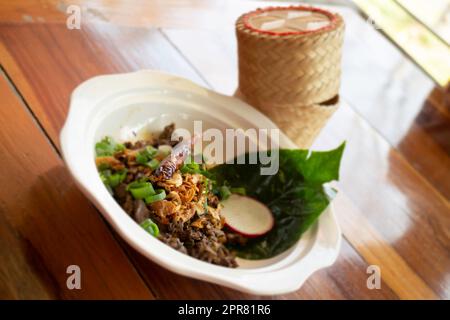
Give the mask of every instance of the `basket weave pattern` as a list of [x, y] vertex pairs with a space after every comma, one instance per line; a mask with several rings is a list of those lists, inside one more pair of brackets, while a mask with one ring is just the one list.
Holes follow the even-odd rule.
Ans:
[[236, 22], [236, 31], [238, 42], [239, 72], [239, 94], [246, 101], [266, 114], [289, 136], [301, 147], [309, 147], [318, 133], [332, 113], [336, 110], [337, 106], [323, 106], [322, 103], [337, 96], [339, 92], [341, 68], [341, 50], [344, 33], [344, 24], [342, 18], [337, 14], [334, 29], [315, 32], [307, 34], [278, 35], [260, 33], [245, 27], [243, 14]]

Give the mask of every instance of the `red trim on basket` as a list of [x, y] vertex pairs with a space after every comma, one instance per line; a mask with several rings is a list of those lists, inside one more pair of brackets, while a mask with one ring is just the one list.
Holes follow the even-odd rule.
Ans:
[[[337, 20], [337, 16], [330, 12], [323, 9], [318, 8], [309, 6], [289, 6], [287, 7], [269, 7], [258, 9], [254, 11], [248, 13], [243, 16], [243, 23], [245, 27], [257, 33], [281, 36], [290, 35], [299, 35], [313, 33], [330, 29], [334, 28]], [[322, 14], [328, 17], [330, 21], [329, 25], [313, 30], [298, 31], [280, 32], [269, 31], [263, 30], [256, 28], [249, 23], [249, 19], [252, 17], [265, 12], [274, 11], [278, 10], [289, 10], [306, 11], [317, 12]]]

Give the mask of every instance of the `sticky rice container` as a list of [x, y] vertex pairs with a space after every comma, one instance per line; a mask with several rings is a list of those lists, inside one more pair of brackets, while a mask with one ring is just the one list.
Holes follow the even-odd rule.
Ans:
[[309, 148], [328, 119], [338, 107], [341, 70], [341, 55], [344, 32], [344, 22], [341, 16], [319, 8], [300, 6], [272, 7], [256, 10], [242, 15], [236, 22], [236, 33], [238, 45], [239, 86], [237, 96], [261, 111], [274, 121], [300, 148]]

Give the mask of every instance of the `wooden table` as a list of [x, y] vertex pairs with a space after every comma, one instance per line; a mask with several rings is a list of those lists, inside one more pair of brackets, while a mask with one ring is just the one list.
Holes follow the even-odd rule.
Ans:
[[[0, 298], [27, 299], [89, 299], [160, 299], [175, 298], [200, 299], [259, 298], [222, 287], [176, 275], [147, 260], [121, 240], [92, 205], [75, 186], [61, 160], [58, 135], [66, 116], [71, 91], [81, 82], [95, 75], [130, 71], [146, 68], [164, 70], [187, 78], [223, 93], [232, 94], [237, 84], [236, 49], [233, 22], [242, 12], [268, 4], [262, 2], [226, 1], [89, 1], [71, 0], [13, 1], [1, 0], [0, 5], [0, 60], [2, 68], [0, 84]], [[347, 26], [343, 66], [342, 96], [347, 102], [336, 113], [321, 134], [315, 146], [319, 149], [336, 146], [347, 139], [340, 184], [341, 193], [334, 202], [344, 237], [340, 256], [333, 266], [315, 273], [296, 293], [272, 297], [278, 299], [375, 299], [450, 298], [450, 111], [448, 94], [439, 89], [391, 44], [348, 7], [335, 7], [345, 18]], [[68, 290], [66, 268], [72, 264], [80, 265], [82, 272], [82, 290]], [[66, 28], [68, 4], [79, 4], [82, 9], [81, 30]], [[382, 279], [381, 289], [367, 289], [368, 265], [380, 266]]]

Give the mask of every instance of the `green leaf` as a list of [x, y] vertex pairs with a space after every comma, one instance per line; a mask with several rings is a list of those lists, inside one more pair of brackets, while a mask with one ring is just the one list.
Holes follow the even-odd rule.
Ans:
[[219, 188], [219, 192], [220, 198], [222, 201], [228, 199], [230, 197], [231, 193], [230, 189], [226, 186], [224, 185]]
[[151, 159], [153, 160], [149, 161], [146, 165], [153, 170], [155, 170], [157, 167], [158, 169], [158, 167], [160, 163], [157, 159]]
[[333, 150], [327, 151], [315, 151], [311, 153], [309, 157], [306, 158], [304, 162], [301, 166], [302, 173], [305, 178], [305, 180], [309, 182], [322, 183], [328, 182], [334, 180], [339, 180], [339, 171], [340, 163], [343, 153], [345, 146], [345, 141], [337, 148]]
[[245, 196], [246, 195], [246, 191], [245, 188], [241, 187], [233, 187], [235, 188], [230, 188], [230, 192], [234, 194], [237, 194]]
[[260, 163], [252, 164], [225, 164], [214, 167], [210, 171], [210, 175], [215, 181], [217, 185], [228, 185], [232, 191], [235, 188], [244, 188], [247, 195], [255, 198], [268, 206], [275, 218], [275, 227], [265, 236], [249, 240], [245, 246], [237, 246], [233, 247], [237, 252], [238, 256], [249, 259], [264, 259], [272, 257], [288, 249], [297, 242], [303, 233], [311, 227], [320, 215], [329, 205], [333, 192], [322, 184], [339, 179], [339, 167], [345, 145], [343, 144], [336, 149], [324, 152], [311, 152], [304, 150], [291, 150], [283, 149], [279, 150], [279, 171], [273, 175], [261, 175], [259, 170], [263, 167]]

